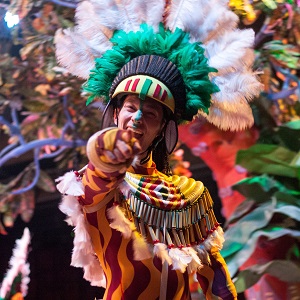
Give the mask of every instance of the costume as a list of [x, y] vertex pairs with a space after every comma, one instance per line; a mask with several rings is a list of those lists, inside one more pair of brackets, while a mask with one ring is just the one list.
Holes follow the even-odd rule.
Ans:
[[[190, 299], [190, 294], [188, 282], [188, 273], [195, 273], [208, 299], [218, 296], [224, 299], [235, 299], [236, 295], [235, 290], [223, 260], [218, 251], [222, 246], [223, 241], [222, 232], [212, 210], [213, 202], [203, 183], [184, 176], [168, 176], [156, 170], [154, 161], [150, 160], [142, 166], [131, 166], [127, 169], [119, 166], [112, 166], [101, 161], [95, 151], [95, 144], [100, 140], [112, 141], [118, 130], [106, 129], [94, 136], [89, 142], [88, 147], [91, 151], [89, 155], [91, 161], [84, 173], [82, 180], [86, 193], [77, 199], [83, 208], [87, 222], [87, 230], [90, 234], [94, 250], [104, 271], [106, 279], [106, 291], [104, 299], [177, 299]], [[63, 190], [71, 185], [65, 182], [64, 188], [61, 181], [59, 188]]]
[[[76, 226], [72, 265], [84, 267], [86, 279], [97, 285], [106, 286], [105, 299], [191, 299], [188, 287], [188, 273], [195, 274], [207, 298], [236, 299], [237, 295], [224, 261], [219, 252], [223, 242], [222, 230], [213, 213], [213, 202], [203, 184], [190, 178], [169, 175], [167, 156], [175, 149], [178, 137], [178, 124], [191, 120], [199, 113], [203, 114], [212, 122], [222, 128], [240, 129], [252, 125], [253, 119], [248, 102], [259, 92], [261, 86], [251, 68], [254, 56], [250, 46], [254, 40], [252, 30], [240, 31], [236, 29], [237, 18], [228, 8], [225, 1], [100, 1], [92, 0], [81, 2], [76, 11], [77, 26], [72, 30], [59, 31], [56, 36], [57, 58], [70, 72], [87, 80], [83, 88], [89, 95], [87, 104], [98, 98], [106, 104], [102, 119], [102, 130], [89, 139], [87, 149], [89, 164], [83, 171], [69, 173], [58, 179], [58, 188], [65, 196], [60, 207], [69, 217], [71, 224]], [[128, 157], [128, 153], [134, 153], [137, 146], [141, 146], [136, 156]], [[130, 140], [123, 136], [130, 132], [134, 134]], [[118, 128], [109, 128], [114, 122]]]

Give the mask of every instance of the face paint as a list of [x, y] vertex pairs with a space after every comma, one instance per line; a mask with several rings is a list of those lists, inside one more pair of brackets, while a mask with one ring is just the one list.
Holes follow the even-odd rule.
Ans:
[[138, 128], [139, 122], [141, 119], [143, 114], [142, 111], [142, 105], [143, 101], [139, 101], [141, 102], [140, 104], [140, 108], [137, 112], [136, 116], [134, 120], [133, 126], [135, 129]]

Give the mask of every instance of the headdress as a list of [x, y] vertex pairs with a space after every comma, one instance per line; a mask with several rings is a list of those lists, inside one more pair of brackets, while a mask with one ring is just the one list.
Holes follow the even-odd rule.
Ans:
[[[162, 103], [170, 109], [174, 116], [171, 120], [168, 131], [165, 136], [169, 134], [168, 152], [172, 151], [177, 140], [177, 124], [183, 121], [189, 121], [198, 114], [204, 115], [208, 121], [225, 130], [239, 130], [251, 126], [254, 121], [249, 103], [261, 90], [261, 85], [252, 69], [254, 54], [252, 48], [254, 33], [252, 29], [237, 29], [238, 17], [228, 8], [226, 0], [147, 0], [87, 0], [80, 3], [76, 10], [76, 27], [58, 31], [55, 37], [57, 60], [73, 74], [85, 79], [84, 89], [89, 93], [88, 104], [96, 97], [108, 104], [104, 117], [111, 116], [111, 105], [122, 93], [135, 93], [142, 97], [148, 96]], [[172, 81], [172, 76], [177, 77], [176, 82]], [[163, 69], [161, 73], [156, 72]]]

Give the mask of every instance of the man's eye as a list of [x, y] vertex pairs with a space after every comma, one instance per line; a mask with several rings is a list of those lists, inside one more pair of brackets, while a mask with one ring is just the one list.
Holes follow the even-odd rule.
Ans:
[[147, 112], [147, 115], [152, 118], [156, 118], [157, 116], [158, 115], [154, 112], [151, 111]]
[[133, 106], [129, 105], [125, 107], [130, 111], [134, 111], [137, 109]]

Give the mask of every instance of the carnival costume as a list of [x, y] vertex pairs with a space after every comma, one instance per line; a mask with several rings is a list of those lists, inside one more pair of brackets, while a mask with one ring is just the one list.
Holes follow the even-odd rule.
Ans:
[[[80, 3], [76, 11], [77, 24], [75, 28], [58, 32], [56, 36], [57, 58], [70, 72], [87, 80], [83, 88], [89, 95], [88, 104], [96, 98], [107, 104], [103, 117], [103, 130], [93, 135], [89, 140], [87, 147], [89, 165], [81, 171], [69, 173], [58, 179], [58, 188], [64, 195], [60, 209], [69, 216], [70, 223], [75, 226], [74, 248], [71, 265], [84, 267], [86, 279], [97, 285], [106, 287], [104, 299], [190, 299], [188, 273], [195, 274], [207, 299], [236, 299], [236, 293], [225, 263], [219, 252], [223, 243], [223, 232], [214, 215], [212, 199], [202, 182], [181, 176], [167, 174], [165, 166], [156, 167], [158, 160], [164, 153], [156, 154], [156, 149], [163, 149], [166, 154], [173, 153], [178, 137], [177, 124], [192, 120], [198, 113], [203, 115], [211, 122], [224, 129], [238, 130], [252, 125], [253, 119], [248, 101], [260, 92], [261, 86], [251, 68], [254, 57], [251, 47], [253, 42], [253, 30], [237, 30], [237, 16], [229, 10], [225, 1], [137, 1], [103, 1], [91, 0]], [[142, 102], [147, 98], [157, 101], [164, 107], [165, 122], [161, 134], [149, 147], [145, 159], [139, 163], [133, 161], [131, 165], [124, 163], [116, 165], [108, 163], [103, 155], [103, 149], [112, 149], [121, 130], [110, 127], [124, 95], [136, 94]]]

